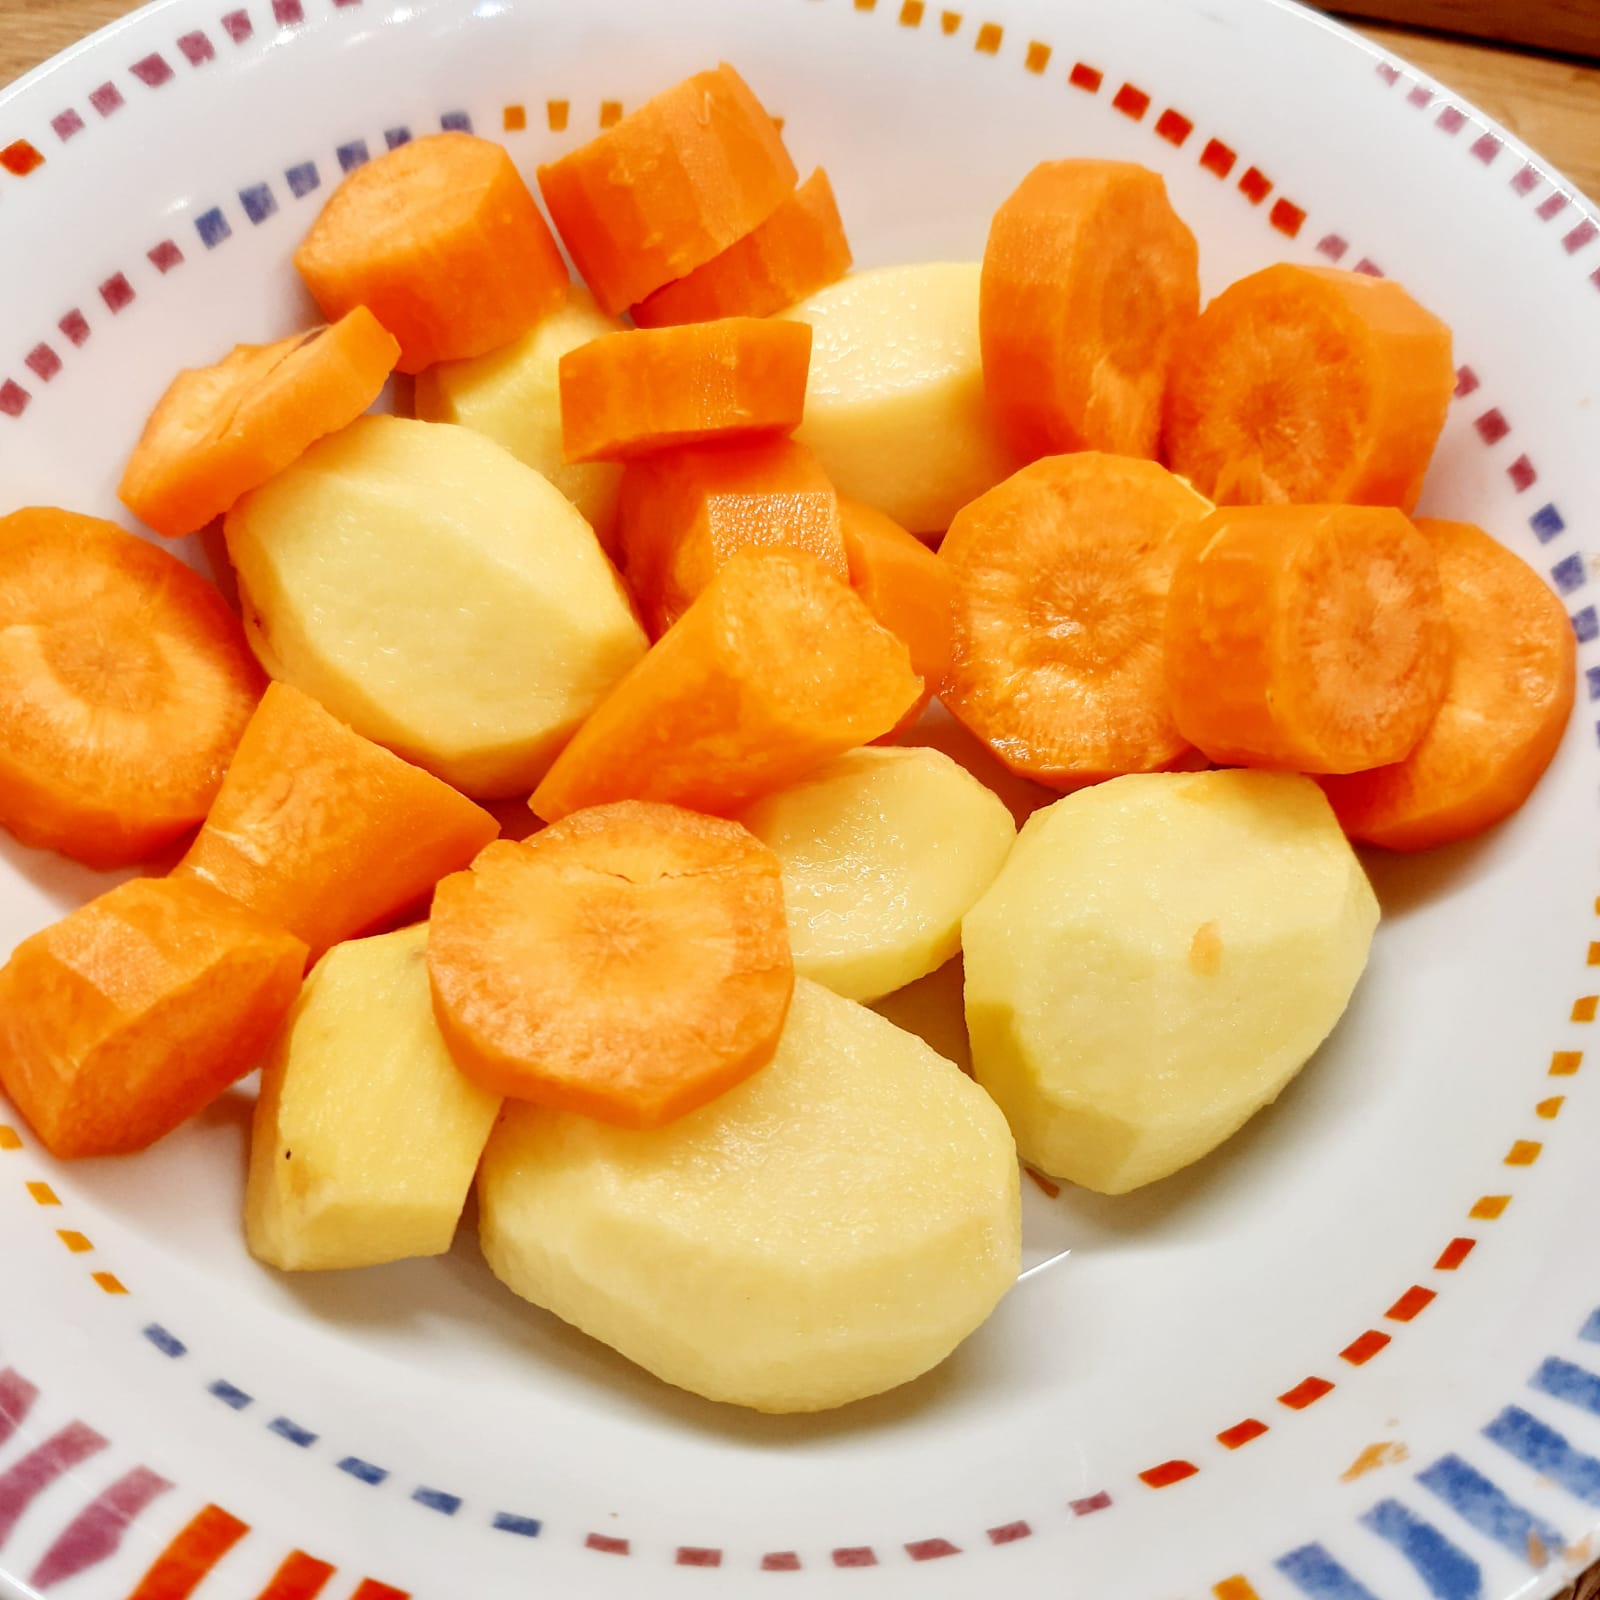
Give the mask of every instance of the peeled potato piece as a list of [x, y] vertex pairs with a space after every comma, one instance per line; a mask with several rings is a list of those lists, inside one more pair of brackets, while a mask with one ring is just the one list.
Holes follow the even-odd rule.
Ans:
[[987, 1317], [1014, 1279], [1021, 1259], [1018, 1173], [1012, 1141], [994, 1104], [953, 1065], [878, 1015], [800, 979], [775, 1060], [719, 1100], [662, 1128], [640, 1132], [509, 1102], [485, 1154], [479, 1182], [481, 1244], [492, 1270], [517, 1294], [556, 1313], [668, 1382], [709, 1398], [769, 1412], [817, 1411], [895, 1387], [937, 1364]]
[[1006, 1113], [1024, 1160], [1051, 1174], [1105, 1193], [1121, 1193], [1165, 1176], [1209, 1153], [1284, 1088], [1338, 1021], [1364, 968], [1379, 910], [1369, 883], [1316, 783], [1302, 776], [1257, 770], [1125, 776], [1064, 798], [1030, 818], [1000, 876], [963, 923], [966, 1001], [975, 1076]]
[[872, 1001], [930, 973], [960, 950], [960, 920], [995, 879], [1016, 833], [1005, 804], [949, 757], [932, 749], [890, 746], [857, 749], [829, 762], [794, 787], [757, 803], [741, 820], [776, 853], [783, 866], [783, 893], [796, 971], [853, 1000]]

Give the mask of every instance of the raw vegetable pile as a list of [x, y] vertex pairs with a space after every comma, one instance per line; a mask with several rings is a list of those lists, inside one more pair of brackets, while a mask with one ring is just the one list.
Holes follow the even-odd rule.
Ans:
[[[1574, 697], [1574, 644], [1564, 612], [1533, 570], [1472, 524], [1412, 517], [1454, 385], [1450, 331], [1393, 281], [1286, 263], [1249, 275], [1200, 308], [1197, 247], [1155, 172], [1115, 161], [1045, 160], [995, 212], [983, 260], [850, 271], [851, 254], [826, 173], [800, 178], [772, 119], [731, 67], [693, 75], [537, 174], [554, 229], [503, 149], [459, 132], [410, 142], [348, 175], [294, 256], [328, 324], [177, 375], [131, 450], [120, 497], [159, 536], [185, 538], [220, 518], [243, 614], [176, 557], [104, 520], [43, 507], [0, 516], [0, 821], [21, 841], [105, 869], [169, 859], [23, 941], [0, 974], [0, 1085], [59, 1158], [138, 1152], [261, 1067], [244, 1221], [251, 1251], [284, 1270], [359, 1266], [448, 1250], [475, 1176], [485, 1257], [507, 1285], [685, 1389], [769, 1411], [819, 1409], [893, 1387], [934, 1366], [994, 1309], [1019, 1268], [1018, 1155], [1045, 1173], [1115, 1195], [1204, 1157], [1285, 1086], [1338, 1021], [1365, 965], [1379, 909], [1350, 841], [1410, 851], [1470, 836], [1515, 811], [1554, 755]], [[870, 1008], [962, 956], [972, 1076]], [[366, 415], [395, 372], [414, 375], [412, 416]]]

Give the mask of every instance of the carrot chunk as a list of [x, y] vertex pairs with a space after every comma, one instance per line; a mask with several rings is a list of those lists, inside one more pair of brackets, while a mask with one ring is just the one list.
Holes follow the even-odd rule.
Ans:
[[1374, 506], [1219, 508], [1188, 540], [1173, 579], [1167, 626], [1166, 662], [1173, 717], [1186, 738], [1219, 764], [1285, 768], [1311, 773], [1347, 773], [1399, 761], [1416, 745], [1441, 704], [1449, 677], [1451, 644], [1437, 561], [1429, 544], [1399, 511]]
[[810, 450], [788, 439], [673, 450], [627, 465], [619, 495], [618, 538], [623, 571], [652, 637], [659, 637], [687, 608], [732, 555], [743, 548], [789, 548], [809, 551], [843, 582], [849, 572], [841, 531], [838, 496]]
[[1057, 160], [1037, 165], [995, 213], [984, 252], [980, 296], [980, 327], [986, 397], [1014, 448], [1027, 457], [1085, 448], [1154, 458], [1159, 441], [1163, 400], [1174, 349], [1199, 312], [1198, 249], [1194, 236], [1172, 209], [1161, 176], [1136, 164], [1101, 160]]
[[463, 866], [500, 831], [493, 817], [438, 779], [355, 733], [308, 696], [282, 682], [270, 685], [243, 738], [207, 820], [173, 875], [203, 880], [304, 940], [315, 957], [338, 941], [367, 932], [422, 899], [442, 876]]
[[727, 64], [698, 73], [659, 94], [579, 148], [538, 169], [539, 184], [553, 220], [576, 265], [603, 310], [613, 315], [707, 262], [765, 221], [796, 185], [797, 174], [771, 118], [737, 72]]
[[739, 824], [656, 803], [625, 801], [580, 811], [522, 843], [498, 842], [438, 886], [429, 922], [428, 963], [438, 1021], [462, 1072], [491, 1091], [635, 1128], [654, 1128], [706, 1103], [772, 1059], [794, 982], [777, 856]]
[[1152, 461], [1087, 452], [1045, 458], [1024, 468], [959, 512], [939, 551], [956, 576], [953, 662], [942, 698], [949, 709], [1015, 773], [1066, 790], [1116, 775], [1166, 769], [1185, 759], [1189, 748], [1168, 709], [1163, 660], [1163, 636], [1169, 588], [1183, 538], [1210, 510], [1208, 502]]
[[1576, 644], [1567, 614], [1541, 576], [1478, 526], [1421, 518], [1414, 525], [1437, 557], [1453, 653], [1445, 699], [1417, 746], [1401, 762], [1322, 781], [1342, 825], [1351, 838], [1397, 850], [1418, 850], [1474, 835], [1513, 813], [1526, 800], [1559, 746], [1574, 699]]
[[852, 265], [852, 255], [827, 173], [819, 167], [756, 228], [684, 277], [657, 290], [631, 308], [635, 324], [646, 328], [703, 321], [735, 315], [764, 317], [795, 304], [843, 276]]
[[627, 798], [657, 800], [717, 815], [735, 812], [760, 795], [784, 787], [832, 756], [876, 738], [894, 726], [921, 693], [904, 644], [876, 623], [863, 602], [813, 557], [801, 551], [745, 549], [731, 556], [679, 620], [610, 693], [566, 747], [529, 801], [537, 816], [553, 821], [586, 806]]
[[1330, 268], [1279, 264], [1237, 281], [1209, 304], [1177, 350], [1168, 395], [1164, 433], [1171, 466], [1219, 504], [1344, 503], [1414, 507], [1456, 383], [1449, 329], [1393, 281]]
[[205, 884], [169, 878], [136, 879], [118, 886], [21, 943], [0, 974], [0, 1082], [50, 1153], [62, 1159], [136, 1152], [170, 1132], [254, 1067], [299, 991], [307, 951], [303, 943]]
[[236, 618], [212, 584], [167, 552], [106, 521], [52, 508], [28, 508], [0, 519], [0, 823], [26, 844], [52, 849], [99, 869], [135, 864], [173, 841], [205, 816], [265, 683]]
[[213, 367], [181, 371], [157, 403], [128, 462], [118, 492], [122, 502], [156, 532], [172, 538], [195, 532], [228, 510], [236, 500], [294, 462], [314, 441], [343, 427], [362, 414], [378, 396], [399, 357], [400, 345], [365, 307], [357, 306], [330, 326], [263, 346], [240, 345]]
[[522, 335], [562, 302], [569, 279], [565, 263], [531, 193], [504, 148], [464, 133], [449, 132], [410, 141], [353, 170], [336, 189], [294, 255], [295, 264], [323, 311], [332, 320], [364, 304], [400, 343], [399, 371], [412, 374], [436, 362], [482, 355]]
[[734, 317], [682, 327], [625, 331], [604, 335], [563, 355], [558, 362], [564, 459], [569, 463], [625, 459], [674, 446], [792, 431], [802, 419], [812, 338], [810, 326], [750, 317]]

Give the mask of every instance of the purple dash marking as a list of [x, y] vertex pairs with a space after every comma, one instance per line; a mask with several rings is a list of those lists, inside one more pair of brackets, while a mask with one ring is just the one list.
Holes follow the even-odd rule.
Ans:
[[1600, 700], [1600, 666], [1586, 668], [1586, 675], [1589, 701]]
[[384, 136], [387, 148], [392, 150], [411, 141], [412, 136], [410, 130], [402, 125], [386, 130]]
[[343, 8], [361, 4], [363, 0], [332, 0], [336, 8]]
[[13, 380], [7, 379], [0, 383], [0, 415], [16, 418], [22, 415], [30, 401], [30, 394]]
[[1592, 642], [1600, 633], [1600, 616], [1592, 604], [1571, 615], [1571, 624], [1578, 643]]
[[276, 23], [284, 27], [296, 26], [304, 22], [304, 11], [300, 0], [273, 0], [273, 12]]
[[89, 95], [90, 105], [103, 117], [108, 117], [121, 108], [125, 103], [122, 94], [112, 82], [106, 82], [91, 91]]
[[1428, 106], [1433, 98], [1432, 91], [1419, 84], [1413, 87], [1407, 94], [1407, 102], [1417, 108], [1424, 108]]
[[1362, 1524], [1397, 1549], [1412, 1566], [1436, 1600], [1480, 1600], [1483, 1580], [1477, 1564], [1429, 1523], [1419, 1518], [1396, 1500], [1386, 1498], [1361, 1517]]
[[447, 1516], [454, 1516], [459, 1510], [462, 1504], [461, 1497], [450, 1493], [425, 1487], [420, 1487], [413, 1492], [411, 1497], [414, 1502], [428, 1509], [433, 1510]]
[[1600, 1343], [1600, 1307], [1591, 1313], [1578, 1333], [1578, 1338], [1585, 1342]]
[[178, 48], [191, 65], [197, 67], [212, 61], [215, 57], [215, 49], [208, 36], [202, 30], [195, 30], [181, 36], [177, 41]]
[[336, 153], [342, 170], [347, 173], [366, 162], [369, 158], [368, 148], [364, 140], [356, 140], [339, 146]]
[[1484, 1430], [1484, 1436], [1542, 1477], [1553, 1481], [1570, 1494], [1590, 1505], [1600, 1505], [1600, 1460], [1574, 1448], [1565, 1437], [1519, 1406], [1508, 1406]]
[[1501, 142], [1498, 137], [1490, 133], [1485, 132], [1476, 139], [1470, 148], [1470, 154], [1486, 167], [1494, 162], [1502, 147]]
[[319, 1435], [284, 1417], [280, 1416], [272, 1420], [267, 1426], [269, 1431], [301, 1448], [308, 1448], [318, 1441]]
[[832, 1550], [832, 1562], [838, 1568], [859, 1568], [875, 1566], [879, 1563], [872, 1547], [839, 1547]]
[[183, 263], [185, 258], [175, 241], [169, 239], [161, 242], [147, 252], [147, 257], [160, 273], [164, 275]]
[[86, 319], [80, 310], [74, 309], [60, 319], [58, 327], [65, 337], [76, 347], [81, 347], [88, 339], [90, 330]]
[[1507, 474], [1516, 492], [1524, 492], [1537, 481], [1537, 472], [1528, 456], [1521, 455], [1507, 467]]
[[1007, 1544], [1031, 1536], [1032, 1532], [1030, 1524], [1023, 1519], [989, 1529], [986, 1534], [993, 1545]]
[[676, 1565], [703, 1568], [713, 1568], [720, 1567], [722, 1563], [722, 1552], [720, 1548], [680, 1546], [676, 1551], [675, 1558]]
[[1444, 133], [1454, 136], [1466, 122], [1465, 114], [1457, 108], [1452, 106], [1446, 106], [1439, 114], [1436, 120], [1436, 124]]
[[1566, 207], [1569, 197], [1557, 190], [1543, 200], [1537, 208], [1537, 214], [1541, 220], [1550, 221]]
[[943, 1538], [931, 1538], [907, 1543], [904, 1547], [912, 1560], [919, 1562], [953, 1556], [961, 1553], [960, 1547]]
[[248, 218], [253, 225], [258, 225], [276, 213], [278, 206], [270, 187], [265, 183], [259, 183], [239, 190], [239, 199]]
[[1290, 1552], [1277, 1560], [1276, 1567], [1304, 1593], [1316, 1600], [1376, 1600], [1370, 1591], [1332, 1557], [1321, 1544], [1311, 1543]]
[[1600, 230], [1591, 219], [1584, 218], [1563, 237], [1563, 246], [1568, 254], [1573, 254], [1593, 240]]
[[112, 275], [99, 286], [99, 293], [106, 306], [114, 313], [120, 313], [135, 299], [135, 292], [124, 274], [119, 272]]
[[231, 237], [232, 229], [220, 208], [214, 207], [195, 218], [195, 228], [203, 244], [208, 250], [213, 249], [226, 240]]
[[219, 1379], [208, 1385], [208, 1392], [231, 1409], [238, 1411], [246, 1409], [254, 1402], [254, 1397], [224, 1379]]
[[1551, 577], [1561, 595], [1569, 595], [1582, 586], [1587, 580], [1587, 573], [1584, 559], [1580, 553], [1574, 552], [1555, 565], [1551, 570]]
[[798, 1553], [793, 1551], [781, 1551], [764, 1554], [761, 1563], [761, 1571], [801, 1571], [801, 1562]]
[[1380, 278], [1385, 275], [1380, 267], [1369, 258], [1364, 257], [1356, 263], [1353, 270], [1366, 275]]
[[454, 131], [471, 134], [473, 130], [470, 114], [463, 110], [454, 110], [442, 114], [440, 120], [441, 128], [446, 131]]
[[1399, 69], [1390, 63], [1381, 61], [1376, 66], [1377, 73], [1388, 85], [1393, 86], [1398, 80], [1400, 76]]
[[253, 24], [247, 11], [242, 9], [227, 13], [221, 19], [221, 25], [235, 44], [243, 44], [253, 36]]
[[314, 162], [307, 161], [291, 167], [285, 171], [285, 180], [294, 198], [298, 199], [315, 190], [320, 186], [320, 176]]
[[25, 359], [25, 363], [34, 374], [43, 381], [48, 382], [63, 369], [61, 359], [48, 343], [40, 343], [31, 350]]
[[1089, 1497], [1070, 1501], [1069, 1508], [1076, 1516], [1084, 1516], [1110, 1507], [1112, 1501], [1108, 1492], [1101, 1491]]
[[65, 142], [84, 130], [85, 125], [81, 116], [75, 109], [68, 108], [52, 118], [51, 127], [61, 141]]
[[1510, 426], [1499, 409], [1492, 409], [1475, 419], [1474, 426], [1484, 443], [1492, 445], [1507, 436], [1510, 431]]
[[130, 69], [134, 76], [149, 87], [158, 88], [170, 81], [174, 75], [173, 69], [160, 53], [155, 52], [135, 62]]
[[1540, 173], [1532, 163], [1525, 163], [1511, 180], [1511, 186], [1519, 196], [1527, 196], [1540, 182]]
[[38, 1395], [38, 1389], [13, 1369], [0, 1370], [0, 1444], [5, 1443], [26, 1418]]
[[1530, 1380], [1531, 1388], [1574, 1406], [1600, 1417], [1600, 1376], [1562, 1358], [1552, 1357], [1546, 1359]]
[[1531, 1540], [1537, 1539], [1546, 1551], [1560, 1551], [1567, 1542], [1560, 1531], [1509, 1499], [1500, 1488], [1459, 1457], [1450, 1453], [1416, 1475], [1419, 1483], [1451, 1508], [1472, 1527], [1522, 1561], [1531, 1563]]
[[[1542, 507], [1529, 518], [1530, 526], [1542, 543], [1547, 543], [1566, 529], [1566, 525], [1556, 506], [1552, 503]], [[1600, 1312], [1596, 1312], [1595, 1316], [1600, 1317]]]
[[136, 1467], [100, 1494], [73, 1520], [49, 1548], [30, 1576], [30, 1585], [41, 1590], [72, 1577], [110, 1558], [118, 1549], [129, 1526], [153, 1500], [174, 1487], [173, 1483], [145, 1467]]
[[498, 1511], [493, 1518], [492, 1525], [494, 1529], [530, 1538], [539, 1537], [542, 1526], [540, 1519]]
[[156, 1349], [169, 1358], [180, 1358], [188, 1352], [185, 1344], [161, 1325], [152, 1323], [142, 1330], [144, 1336]]
[[1348, 242], [1342, 237], [1336, 234], [1330, 234], [1323, 237], [1316, 247], [1319, 254], [1336, 261], [1342, 258], [1348, 250]]
[[384, 1482], [389, 1475], [388, 1470], [354, 1456], [347, 1456], [337, 1463], [339, 1470], [370, 1486], [377, 1486]]
[[80, 1422], [72, 1422], [46, 1440], [0, 1475], [0, 1546], [5, 1542], [32, 1501], [57, 1478], [104, 1448], [109, 1443], [104, 1437]]

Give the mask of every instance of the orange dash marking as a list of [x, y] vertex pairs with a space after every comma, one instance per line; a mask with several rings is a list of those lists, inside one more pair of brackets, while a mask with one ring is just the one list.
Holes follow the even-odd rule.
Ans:
[[185, 1600], [193, 1594], [226, 1553], [250, 1531], [247, 1524], [212, 1503], [198, 1513], [161, 1552], [128, 1600]]
[[1173, 1459], [1139, 1473], [1139, 1478], [1152, 1488], [1159, 1489], [1170, 1486], [1196, 1475], [1199, 1470], [1193, 1463], [1180, 1459]]
[[1041, 75], [1048, 66], [1052, 52], [1051, 46], [1035, 39], [1029, 43], [1024, 63], [1028, 71]]
[[1541, 1119], [1552, 1120], [1558, 1116], [1564, 1104], [1564, 1096], [1557, 1095], [1540, 1101], [1535, 1108], [1536, 1113]]
[[522, 104], [505, 105], [503, 112], [503, 130], [509, 132], [525, 131], [527, 124], [526, 109]]
[[1003, 30], [1000, 25], [992, 22], [986, 22], [981, 24], [976, 37], [974, 47], [975, 51], [992, 55], [998, 52], [1003, 36]]
[[367, 1577], [352, 1595], [351, 1600], [411, 1600], [408, 1592]]
[[21, 1137], [14, 1128], [0, 1123], [0, 1151], [13, 1151], [23, 1148]]
[[570, 106], [568, 100], [547, 100], [546, 108], [548, 129], [554, 132], [564, 132], [568, 125]]
[[1212, 1593], [1214, 1600], [1259, 1600], [1258, 1594], [1242, 1575], [1233, 1575], [1213, 1586]]
[[29, 1181], [26, 1186], [28, 1192], [31, 1197], [38, 1205], [47, 1207], [58, 1206], [62, 1203], [49, 1184], [41, 1181]]
[[108, 1271], [99, 1271], [92, 1274], [93, 1281], [107, 1294], [116, 1296], [125, 1295], [129, 1292], [114, 1274]]
[[924, 16], [925, 8], [924, 0], [904, 0], [898, 19], [900, 25], [913, 28], [920, 26]]
[[1600, 996], [1591, 995], [1580, 998], [1574, 1002], [1569, 1019], [1576, 1023], [1590, 1023], [1596, 1020], [1597, 1008], [1600, 1008]]
[[1080, 61], [1074, 64], [1069, 74], [1069, 82], [1072, 86], [1090, 93], [1098, 93], [1103, 81], [1103, 74], [1100, 70]]
[[622, 119], [622, 107], [620, 102], [611, 100], [605, 100], [600, 103], [598, 122], [602, 129], [609, 128]]
[[1391, 1341], [1391, 1336], [1379, 1330], [1367, 1329], [1340, 1352], [1341, 1358], [1351, 1365], [1363, 1365], [1384, 1349]]
[[953, 36], [960, 28], [963, 18], [963, 14], [955, 11], [943, 10], [940, 15], [941, 29], [946, 36]]
[[1582, 1053], [1578, 1051], [1557, 1051], [1552, 1054], [1549, 1076], [1570, 1076], [1577, 1073], [1582, 1063]]
[[92, 1251], [94, 1247], [89, 1239], [80, 1232], [73, 1230], [57, 1230], [57, 1236], [69, 1251], [75, 1254], [87, 1253]]
[[1464, 1237], [1455, 1237], [1443, 1250], [1435, 1263], [1435, 1270], [1450, 1271], [1457, 1270], [1474, 1248], [1477, 1240]]
[[1420, 1285], [1412, 1285], [1384, 1314], [1391, 1320], [1409, 1323], [1436, 1298], [1436, 1292]]
[[1512, 1166], [1530, 1166], [1536, 1162], [1542, 1150], [1542, 1144], [1536, 1141], [1518, 1140], [1513, 1145], [1504, 1159], [1504, 1164]]
[[45, 159], [33, 144], [25, 139], [19, 139], [0, 150], [0, 166], [15, 176], [26, 176], [43, 164]]
[[1593, 966], [1600, 965], [1600, 942], [1591, 941], [1588, 948], [1587, 964]]
[[1504, 1212], [1512, 1199], [1509, 1195], [1481, 1196], [1468, 1213], [1471, 1218], [1479, 1220], [1497, 1220]]
[[1235, 1450], [1269, 1432], [1268, 1425], [1254, 1418], [1248, 1418], [1220, 1432], [1216, 1436], [1219, 1443], [1229, 1450]]
[[1293, 1410], [1303, 1410], [1322, 1398], [1335, 1387], [1334, 1383], [1312, 1375], [1278, 1397], [1279, 1403]]
[[294, 1550], [282, 1564], [265, 1589], [257, 1596], [257, 1600], [316, 1600], [336, 1570], [332, 1564], [317, 1559], [300, 1550]]

